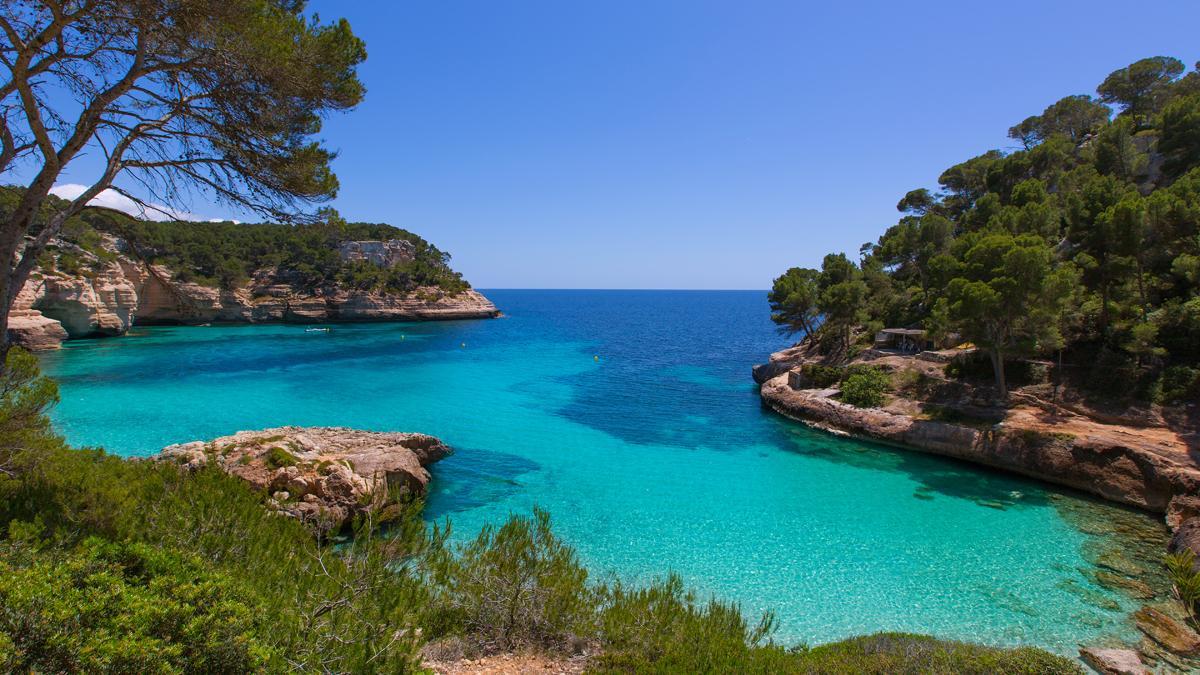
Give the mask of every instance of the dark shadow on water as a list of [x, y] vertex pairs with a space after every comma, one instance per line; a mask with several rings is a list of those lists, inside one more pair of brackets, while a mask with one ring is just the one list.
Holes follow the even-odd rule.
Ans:
[[[152, 382], [192, 377], [198, 374], [207, 376], [262, 372], [367, 359], [403, 358], [418, 361], [442, 357], [449, 352], [457, 352], [461, 335], [454, 329], [461, 328], [461, 322], [390, 324], [383, 328], [378, 324], [361, 328], [357, 325], [335, 326], [331, 333], [307, 333], [302, 325], [281, 327], [269, 334], [225, 330], [208, 337], [193, 337], [203, 328], [157, 329], [145, 335], [119, 338], [123, 343], [118, 345], [112, 337], [69, 346], [72, 351], [101, 352], [136, 349], [137, 367], [132, 369], [127, 362], [93, 359], [87, 373], [56, 373], [54, 357], [47, 359], [48, 369], [61, 384], [116, 382]], [[185, 342], [170, 340], [175, 331], [188, 331], [191, 338]]]
[[780, 417], [768, 411], [763, 412], [774, 418], [779, 446], [810, 457], [870, 470], [903, 473], [919, 483], [913, 494], [913, 498], [927, 501], [942, 497], [965, 499], [983, 506], [1000, 510], [1033, 506], [1047, 506], [1050, 502], [1050, 495], [1045, 486], [1033, 480], [959, 460], [927, 454], [878, 443], [835, 436]]
[[612, 367], [612, 372], [588, 373], [581, 377], [567, 378], [562, 381], [574, 387], [574, 396], [570, 403], [554, 412], [565, 419], [597, 430], [634, 445], [664, 445], [734, 451], [744, 448], [748, 440], [762, 432], [762, 426], [757, 419], [760, 403], [756, 387], [738, 380], [729, 382], [728, 373], [700, 368], [641, 368], [622, 364]]
[[456, 447], [455, 454], [429, 467], [432, 477], [423, 514], [430, 521], [506, 499], [525, 489], [519, 477], [540, 469], [540, 464], [516, 455], [475, 448]]

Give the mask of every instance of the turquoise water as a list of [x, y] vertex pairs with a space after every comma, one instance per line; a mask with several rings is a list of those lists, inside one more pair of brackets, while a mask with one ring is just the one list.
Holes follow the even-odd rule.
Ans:
[[575, 545], [594, 573], [636, 580], [676, 569], [693, 587], [741, 602], [748, 611], [775, 610], [782, 623], [779, 640], [817, 643], [877, 630], [904, 630], [1002, 644], [1038, 644], [1066, 653], [1103, 636], [1133, 637], [1126, 617], [1134, 602], [1094, 584], [1089, 575], [1108, 537], [1085, 534], [1079, 516], [1094, 523], [1135, 516], [1019, 479], [924, 455], [902, 452], [813, 432], [762, 410], [749, 368], [786, 343], [772, 328], [762, 292], [495, 291], [488, 293], [508, 316], [492, 321], [335, 326], [330, 333], [306, 332], [302, 326], [167, 327], [137, 330], [128, 338], [73, 342], [43, 360], [63, 388], [55, 422], [74, 444], [102, 446], [121, 455], [147, 455], [168, 444], [276, 425], [332, 425], [432, 433], [451, 443], [457, 453], [436, 466], [427, 510], [431, 518], [451, 517], [460, 536], [538, 504], [553, 513], [558, 533]]

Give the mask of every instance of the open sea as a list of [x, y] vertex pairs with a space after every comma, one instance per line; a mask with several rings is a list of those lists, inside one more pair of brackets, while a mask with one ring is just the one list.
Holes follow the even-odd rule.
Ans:
[[44, 368], [61, 384], [62, 400], [52, 416], [69, 441], [132, 457], [151, 454], [165, 445], [278, 425], [326, 425], [431, 433], [447, 441], [457, 452], [434, 467], [427, 517], [452, 520], [457, 537], [471, 537], [483, 525], [540, 506], [551, 512], [559, 535], [575, 546], [595, 577], [643, 580], [674, 570], [700, 592], [738, 601], [749, 614], [774, 609], [781, 623], [776, 641], [813, 644], [880, 630], [901, 630], [996, 644], [1033, 644], [1071, 655], [1079, 644], [1136, 638], [1127, 614], [1142, 604], [1096, 583], [1097, 563], [1124, 569], [1156, 569], [1165, 533], [1151, 518], [1027, 480], [939, 458], [826, 435], [762, 409], [749, 369], [789, 343], [770, 324], [765, 292], [484, 290], [506, 315], [497, 320], [341, 325], [324, 334], [295, 325], [136, 328], [125, 338], [74, 341], [43, 357]]

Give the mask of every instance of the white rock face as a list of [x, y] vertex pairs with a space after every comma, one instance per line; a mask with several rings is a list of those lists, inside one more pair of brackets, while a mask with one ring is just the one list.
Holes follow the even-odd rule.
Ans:
[[137, 291], [118, 264], [113, 263], [93, 277], [57, 275], [47, 275], [35, 286], [35, 299], [32, 305], [42, 314], [60, 322], [70, 337], [86, 337], [96, 335], [119, 335], [125, 333], [132, 325], [138, 301]]
[[[226, 290], [176, 280], [173, 271], [161, 265], [148, 265], [119, 252], [124, 248], [117, 239], [109, 237], [105, 245], [116, 257], [107, 263], [84, 251], [74, 252], [90, 264], [87, 272], [74, 275], [36, 270], [19, 293], [11, 314], [9, 334], [13, 342], [32, 350], [54, 349], [67, 338], [122, 335], [133, 325], [176, 324], [287, 322], [304, 323], [492, 318], [498, 314], [496, 307], [476, 290], [450, 294], [436, 287], [421, 287], [408, 294], [344, 289], [335, 285], [318, 288], [305, 287], [293, 275], [273, 269], [260, 270], [244, 287]], [[403, 240], [345, 242], [341, 248], [342, 258], [392, 266], [413, 259], [413, 244]]]
[[415, 259], [415, 246], [407, 240], [392, 239], [379, 241], [349, 241], [342, 243], [339, 247], [339, 255], [343, 261], [366, 261], [378, 266], [389, 268], [411, 261]]

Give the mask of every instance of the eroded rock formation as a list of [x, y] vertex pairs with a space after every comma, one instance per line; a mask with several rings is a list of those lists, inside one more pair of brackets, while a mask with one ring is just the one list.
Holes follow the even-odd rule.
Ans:
[[212, 463], [269, 495], [268, 505], [280, 513], [297, 518], [321, 530], [336, 530], [367, 509], [385, 506], [392, 498], [402, 494], [422, 496], [431, 478], [426, 467], [450, 454], [450, 449], [435, 437], [416, 433], [373, 432], [334, 427], [281, 427], [256, 431], [244, 431], [210, 441], [197, 441], [169, 446], [153, 458], [158, 461], [176, 462], [191, 471]]
[[[407, 294], [373, 290], [358, 290], [329, 285], [317, 288], [305, 287], [293, 274], [277, 269], [260, 270], [248, 283], [231, 291], [177, 280], [174, 271], [160, 265], [149, 265], [123, 252], [126, 246], [116, 237], [107, 237], [105, 247], [113, 256], [104, 262], [80, 248], [73, 252], [89, 263], [88, 272], [75, 274], [38, 270], [31, 275], [14, 304], [9, 331], [14, 342], [33, 350], [54, 349], [66, 338], [123, 335], [134, 324], [199, 324], [217, 322], [294, 322], [303, 323], [466, 319], [495, 317], [498, 313], [495, 306], [479, 292], [470, 290], [452, 294], [435, 287], [421, 287]], [[386, 242], [345, 242], [356, 245], [342, 255], [382, 265], [397, 264], [411, 258], [411, 248]]]
[[1039, 412], [1023, 409], [1012, 410], [1004, 420], [988, 428], [919, 418], [913, 415], [879, 408], [860, 408], [835, 400], [836, 389], [795, 389], [789, 384], [787, 373], [768, 380], [761, 388], [762, 401], [777, 412], [821, 427], [1003, 469], [1093, 493], [1105, 498], [1164, 514], [1174, 500], [1200, 494], [1200, 471], [1183, 441], [1172, 442], [1165, 434], [1137, 433], [1121, 427], [1042, 417]]

